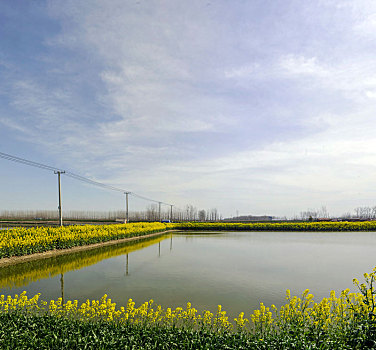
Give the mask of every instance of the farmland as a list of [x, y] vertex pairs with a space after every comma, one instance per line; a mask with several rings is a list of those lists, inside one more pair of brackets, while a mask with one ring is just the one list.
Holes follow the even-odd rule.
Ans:
[[[242, 349], [318, 348], [325, 349], [353, 349], [372, 348], [375, 338], [374, 328], [376, 299], [374, 290], [375, 270], [364, 276], [364, 284], [354, 280], [356, 292], [345, 289], [340, 293], [333, 291], [323, 297], [306, 290], [299, 296], [288, 291], [283, 303], [263, 300], [259, 306], [233, 315], [220, 305], [208, 308], [188, 302], [187, 297], [181, 306], [156, 303], [152, 300], [145, 302], [130, 300], [118, 304], [106, 295], [97, 299], [83, 300], [59, 298], [44, 299], [45, 291], [40, 289], [42, 295], [22, 292], [0, 298], [0, 339], [5, 348], [29, 348], [54, 349], [78, 347], [95, 348], [126, 348], [175, 349], [184, 348], [198, 349], [213, 348]], [[292, 239], [291, 233], [306, 245], [310, 237], [343, 237], [355, 239], [359, 236], [371, 237], [375, 222], [308, 222], [304, 223], [255, 223], [251, 224], [215, 223], [141, 223], [110, 225], [22, 228], [2, 231], [1, 248], [2, 259], [45, 252], [57, 252], [113, 242], [121, 242], [128, 238], [138, 238], [137, 242], [125, 246], [117, 245], [87, 250], [83, 253], [60, 255], [53, 259], [43, 259], [37, 264], [19, 264], [2, 268], [4, 273], [0, 277], [1, 286], [22, 289], [24, 285], [65, 275], [65, 295], [71, 293], [71, 272], [115, 258], [120, 259], [130, 253], [160, 245], [163, 240], [163, 232], [175, 231], [177, 250], [182, 240], [205, 240], [207, 246], [201, 251], [210, 258], [208, 247], [218, 241], [216, 253], [206, 264], [198, 266], [201, 271], [212, 263], [220, 264], [219, 256], [225, 254], [229, 259], [229, 239], [225, 240], [227, 250], [219, 250], [223, 237], [239, 236], [234, 240], [251, 236], [250, 247], [255, 246], [254, 254], [264, 246], [271, 250], [269, 241]], [[148, 271], [153, 267], [141, 261], [137, 263], [136, 255], [131, 255], [131, 278], [123, 277], [122, 289], [133, 281], [141, 266]], [[155, 294], [159, 287], [155, 282], [163, 276], [160, 266], [148, 277], [158, 275], [150, 282]], [[82, 285], [98, 288], [102, 282], [95, 271], [93, 282], [86, 279]], [[240, 263], [242, 249], [247, 241], [236, 245], [236, 258]], [[168, 243], [172, 250], [173, 236], [170, 232], [164, 246]], [[225, 271], [221, 267], [221, 280], [227, 285]], [[236, 276], [232, 275], [231, 280], [235, 288]], [[266, 237], [258, 243], [255, 237]], [[141, 239], [151, 234], [158, 234], [147, 239]], [[157, 260], [150, 260], [154, 266]], [[169, 271], [173, 267], [166, 265]], [[225, 302], [231, 304], [231, 298]]]
[[55, 250], [67, 249], [75, 247], [111, 241], [115, 241], [126, 238], [139, 237], [149, 234], [164, 231], [170, 227], [166, 224], [158, 223], [134, 223], [136, 224], [110, 225], [95, 225], [73, 226], [61, 227], [57, 228], [45, 227], [32, 228], [28, 229], [22, 228], [17, 228], [10, 230], [2, 231], [0, 237], [0, 258], [2, 258], [32, 254]]

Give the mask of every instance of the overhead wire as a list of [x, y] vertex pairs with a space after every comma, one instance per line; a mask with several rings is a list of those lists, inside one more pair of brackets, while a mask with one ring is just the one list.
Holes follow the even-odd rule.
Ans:
[[12, 161], [39, 168], [52, 171], [62, 171], [64, 170], [54, 167], [32, 161], [30, 161], [26, 159], [14, 156], [1, 152], [0, 153], [0, 158], [1, 158]]
[[107, 184], [101, 183], [97, 181], [92, 180], [76, 174], [67, 171], [63, 174], [65, 175], [72, 178], [89, 184], [94, 185], [105, 188], [111, 190], [121, 192], [123, 192], [121, 193], [128, 192], [124, 190]]
[[171, 204], [156, 200], [143, 196], [137, 194], [133, 192], [129, 191], [110, 185], [93, 180], [71, 172], [69, 171], [65, 171], [62, 169], [44, 164], [32, 161], [1, 152], [0, 153], [0, 158], [19, 163], [50, 171], [59, 172], [69, 177], [82, 182], [100, 187], [106, 189], [129, 194], [140, 199], [152, 202], [171, 206]]
[[159, 204], [159, 203], [171, 206], [171, 204], [160, 201], [154, 200], [147, 197], [142, 196], [137, 194], [133, 192], [130, 192], [131, 195], [138, 198], [149, 201], [154, 202]]

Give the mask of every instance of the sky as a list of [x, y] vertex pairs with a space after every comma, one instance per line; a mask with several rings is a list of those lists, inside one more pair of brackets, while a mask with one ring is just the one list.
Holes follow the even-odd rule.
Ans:
[[[0, 8], [0, 152], [61, 168], [83, 176], [183, 208], [187, 203], [203, 209], [216, 208], [223, 216], [242, 215], [268, 215], [292, 217], [308, 209], [325, 206], [332, 216], [354, 211], [357, 206], [376, 206], [376, 2], [372, 0], [272, 0], [202, 0], [105, 0], [25, 1], [1, 0]], [[0, 210], [56, 209], [57, 192], [56, 177], [53, 173], [0, 159]], [[62, 176], [63, 206], [67, 210], [121, 210], [124, 206], [124, 195], [92, 187]], [[151, 204], [133, 199], [129, 209], [143, 208]]]

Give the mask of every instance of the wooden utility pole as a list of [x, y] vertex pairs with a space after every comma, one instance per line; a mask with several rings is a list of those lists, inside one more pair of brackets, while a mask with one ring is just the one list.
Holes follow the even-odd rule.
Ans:
[[158, 202], [159, 206], [159, 221], [161, 221], [161, 202]]
[[62, 217], [62, 212], [61, 195], [61, 174], [66, 172], [64, 171], [55, 171], [54, 173], [58, 175], [58, 190], [59, 202], [58, 206], [59, 214], [59, 226], [63, 226]]
[[173, 205], [170, 205], [170, 221], [172, 222], [173, 221], [172, 217], [173, 211]]

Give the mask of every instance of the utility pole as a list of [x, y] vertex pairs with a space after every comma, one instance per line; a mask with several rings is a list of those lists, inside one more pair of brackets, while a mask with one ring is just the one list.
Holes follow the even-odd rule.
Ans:
[[172, 217], [173, 211], [173, 205], [170, 205], [170, 221], [172, 222], [173, 221]]
[[129, 207], [128, 196], [130, 192], [124, 192], [124, 193], [126, 196], [126, 208], [125, 223], [128, 223], [129, 219]]
[[159, 206], [159, 221], [161, 221], [161, 202], [158, 202]]
[[61, 196], [61, 174], [66, 172], [64, 171], [55, 171], [54, 173], [58, 175], [58, 189], [59, 203], [58, 207], [59, 211], [59, 226], [63, 226], [62, 217], [62, 213]]

